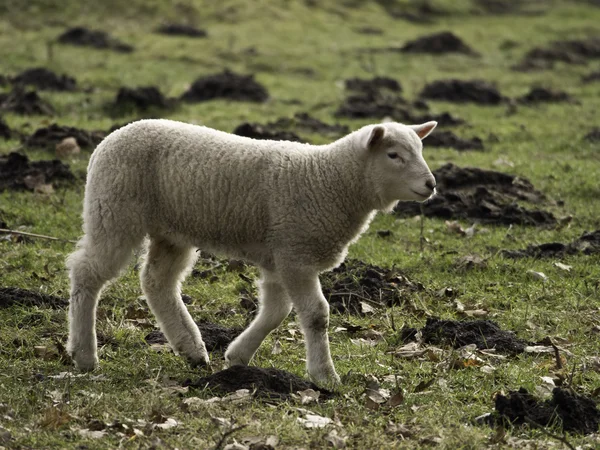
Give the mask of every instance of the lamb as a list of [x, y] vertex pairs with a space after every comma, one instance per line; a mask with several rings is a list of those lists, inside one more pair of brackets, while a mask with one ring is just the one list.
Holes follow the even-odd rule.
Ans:
[[134, 250], [147, 239], [147, 250], [141, 274], [141, 284], [146, 300], [173, 349], [194, 365], [207, 365], [210, 359], [199, 331], [181, 299], [180, 285], [195, 263], [198, 248], [249, 261], [261, 270], [259, 311], [251, 325], [226, 349], [226, 365], [248, 364], [264, 338], [295, 308], [305, 337], [308, 375], [319, 383], [334, 383], [340, 381], [331, 358], [328, 339], [329, 307], [321, 289], [318, 274], [339, 265], [347, 255], [348, 246], [365, 231], [377, 210], [390, 211], [399, 200], [426, 201], [435, 191], [435, 179], [422, 156], [422, 141], [437, 125], [436, 121], [410, 126], [397, 123], [370, 124], [328, 145], [317, 146], [285, 141], [261, 141], [229, 134], [205, 127], [166, 120], [139, 120], [113, 132], [98, 145], [89, 162], [83, 212], [83, 236], [67, 261], [71, 283], [68, 350], [79, 370], [92, 370], [98, 362], [95, 326], [97, 302], [102, 288], [126, 266]]

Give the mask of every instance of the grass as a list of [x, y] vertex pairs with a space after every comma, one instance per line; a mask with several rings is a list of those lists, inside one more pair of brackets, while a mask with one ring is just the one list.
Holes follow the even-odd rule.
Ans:
[[[433, 446], [450, 449], [521, 447], [548, 448], [563, 445], [542, 431], [526, 427], [507, 430], [503, 437], [489, 427], [472, 424], [474, 417], [492, 410], [494, 394], [525, 387], [534, 393], [543, 376], [564, 377], [576, 390], [589, 394], [600, 386], [600, 376], [591, 358], [598, 354], [600, 256], [569, 256], [559, 260], [573, 267], [569, 273], [554, 266], [555, 260], [507, 260], [498, 255], [498, 248], [518, 249], [533, 243], [572, 240], [586, 230], [600, 229], [599, 146], [581, 139], [597, 123], [600, 95], [598, 84], [582, 84], [579, 77], [599, 67], [597, 61], [585, 66], [558, 64], [554, 70], [524, 73], [509, 70], [531, 48], [558, 39], [585, 37], [598, 32], [600, 9], [585, 2], [552, 1], [544, 15], [485, 15], [471, 1], [433, 1], [434, 7], [447, 12], [427, 25], [390, 17], [383, 7], [409, 2], [319, 3], [264, 0], [252, 4], [233, 0], [208, 5], [198, 1], [177, 2], [62, 2], [60, 10], [50, 1], [0, 4], [0, 59], [5, 75], [41, 65], [76, 77], [83, 90], [75, 93], [41, 93], [57, 108], [57, 117], [3, 115], [10, 126], [27, 134], [50, 122], [98, 130], [137, 118], [136, 114], [109, 118], [105, 108], [120, 86], [157, 85], [169, 96], [179, 96], [196, 77], [228, 68], [254, 76], [269, 89], [272, 99], [263, 105], [218, 101], [181, 106], [166, 116], [230, 131], [242, 121], [266, 122], [304, 110], [329, 123], [344, 94], [340, 81], [349, 77], [391, 76], [401, 81], [407, 99], [414, 99], [427, 82], [443, 78], [479, 78], [491, 81], [508, 97], [519, 97], [536, 84], [569, 91], [580, 103], [520, 107], [511, 115], [505, 106], [491, 107], [430, 102], [434, 112], [450, 111], [469, 123], [454, 130], [463, 137], [482, 136], [487, 150], [481, 153], [462, 153], [446, 149], [424, 149], [432, 169], [446, 162], [508, 171], [530, 179], [537, 188], [565, 205], [552, 210], [559, 216], [573, 215], [571, 226], [554, 229], [487, 227], [470, 239], [449, 232], [442, 220], [424, 219], [425, 246], [420, 245], [419, 220], [379, 215], [367, 233], [350, 249], [350, 256], [385, 267], [395, 266], [428, 288], [410, 300], [416, 306], [379, 311], [366, 317], [331, 316], [331, 348], [344, 383], [337, 398], [304, 407], [297, 402], [208, 403], [196, 412], [184, 407], [184, 397], [210, 398], [210, 392], [173, 393], [170, 385], [199, 375], [175, 354], [151, 350], [142, 340], [147, 330], [127, 318], [128, 311], [134, 304], [151, 323], [155, 321], [144, 305], [134, 265], [105, 292], [99, 308], [98, 332], [109, 341], [100, 350], [101, 367], [92, 374], [52, 378], [71, 369], [55, 355], [40, 357], [35, 346], [53, 348], [66, 340], [66, 311], [18, 307], [0, 310], [0, 427], [10, 431], [12, 440], [0, 444], [8, 448], [214, 448], [229, 428], [214, 418], [223, 418], [245, 427], [224, 440], [277, 436], [280, 448], [324, 448], [332, 428], [345, 438], [349, 448], [409, 448]], [[401, 345], [397, 330], [403, 325], [423, 326], [427, 313], [444, 318], [460, 318], [453, 299], [436, 296], [436, 291], [451, 286], [467, 309], [487, 309], [489, 317], [532, 342], [551, 335], [569, 349], [563, 371], [556, 371], [553, 355], [526, 355], [504, 360], [485, 361], [496, 369], [487, 374], [478, 366], [450, 369], [451, 350], [440, 359], [400, 359], [389, 354]], [[10, 192], [0, 192], [0, 217], [13, 228], [72, 240], [80, 236], [83, 181], [47, 196]], [[68, 278], [63, 264], [72, 244], [39, 240], [12, 241], [3, 238], [0, 242], [0, 286], [19, 286], [68, 298]], [[195, 300], [189, 307], [195, 318], [243, 327], [248, 320], [238, 301], [239, 276], [222, 270], [216, 283], [189, 278], [183, 290]], [[304, 346], [293, 315], [262, 346], [252, 364], [304, 374]], [[420, 35], [451, 29], [482, 55], [479, 59], [460, 55], [430, 56], [368, 51], [401, 44]], [[54, 44], [50, 59], [47, 45], [69, 25], [103, 28], [137, 48], [131, 55]], [[382, 380], [391, 374], [398, 378], [384, 387], [401, 387], [406, 397], [401, 405], [376, 411], [368, 408], [363, 394], [368, 376]], [[183, 18], [209, 30], [209, 39], [189, 40], [152, 34], [152, 29], [162, 21]], [[355, 345], [346, 333], [332, 332], [347, 320], [381, 332], [384, 339], [373, 347]], [[333, 419], [335, 424], [323, 429], [307, 429], [298, 424], [299, 406]], [[476, 253], [486, 258], [486, 267], [464, 272], [455, 267], [457, 257]], [[93, 427], [94, 421], [113, 424], [100, 439], [83, 436], [78, 430]], [[574, 446], [598, 448], [598, 435], [565, 437]], [[68, 162], [76, 174], [84, 175], [89, 152]], [[383, 35], [362, 35], [355, 30], [366, 26], [382, 28]], [[179, 423], [171, 429], [152, 428], [166, 416]], [[530, 278], [529, 268], [549, 275], [546, 283]], [[52, 153], [26, 150], [31, 159], [49, 159]], [[19, 141], [0, 141], [0, 153], [8, 153]], [[514, 168], [495, 168], [499, 156], [511, 161]], [[338, 120], [354, 129], [370, 121]], [[419, 383], [435, 379], [424, 392], [413, 392]], [[222, 355], [214, 353], [213, 370], [221, 369]], [[326, 136], [305, 135], [315, 143], [327, 142]], [[390, 229], [391, 238], [378, 238], [376, 230]], [[282, 353], [271, 354], [275, 340], [281, 343]]]

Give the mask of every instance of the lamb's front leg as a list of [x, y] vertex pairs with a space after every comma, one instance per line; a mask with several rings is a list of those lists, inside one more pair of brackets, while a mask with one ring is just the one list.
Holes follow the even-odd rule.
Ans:
[[307, 370], [312, 379], [320, 383], [337, 383], [341, 380], [336, 372], [331, 357], [328, 338], [329, 312], [329, 305], [322, 293], [321, 286], [317, 274], [307, 274], [297, 270], [287, 270], [286, 274], [282, 274], [282, 280], [285, 288], [298, 314], [301, 327], [305, 337], [307, 356]]
[[260, 345], [269, 333], [278, 326], [289, 314], [292, 308], [290, 301], [277, 276], [269, 271], [261, 270], [262, 277], [259, 283], [259, 309], [257, 315], [250, 325], [228, 348], [226, 352], [225, 357], [228, 367], [237, 364], [247, 365]]

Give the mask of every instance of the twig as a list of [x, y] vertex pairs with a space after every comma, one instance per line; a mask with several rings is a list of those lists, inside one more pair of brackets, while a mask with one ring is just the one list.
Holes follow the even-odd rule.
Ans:
[[45, 239], [49, 240], [66, 242], [75, 244], [78, 242], [76, 241], [49, 236], [31, 233], [13, 230], [0, 228], [0, 233], [3, 233], [19, 235], [29, 237]]
[[422, 203], [420, 203], [421, 220], [420, 221], [420, 252], [422, 253], [424, 249], [424, 240], [425, 242], [424, 233], [424, 208]]
[[225, 432], [215, 446], [213, 450], [221, 450], [226, 440], [230, 435], [247, 427], [247, 425], [240, 425], [242, 426], [234, 427], [230, 428], [229, 430]]
[[560, 356], [559, 349], [553, 342], [551, 338], [549, 338], [550, 345], [551, 345], [554, 350], [556, 362], [556, 366], [558, 370], [561, 370], [563, 367], [562, 361]]
[[527, 417], [525, 417], [525, 421], [529, 424], [533, 426], [541, 431], [548, 436], [561, 442], [566, 445], [569, 449], [574, 450], [576, 450], [574, 446], [565, 438], [567, 437], [557, 435], [552, 433], [547, 430], [543, 426], [532, 420]]

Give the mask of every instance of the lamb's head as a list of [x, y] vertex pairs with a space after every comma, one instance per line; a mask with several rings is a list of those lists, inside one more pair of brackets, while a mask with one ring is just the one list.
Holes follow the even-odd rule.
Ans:
[[421, 140], [431, 133], [438, 123], [432, 121], [419, 125], [406, 125], [392, 122], [367, 126], [358, 131], [358, 137], [361, 151], [366, 152], [366, 172], [367, 182], [373, 190], [377, 198], [378, 208], [386, 210], [393, 208], [398, 201], [424, 201], [434, 194], [436, 182], [434, 177], [422, 155], [423, 146]]

